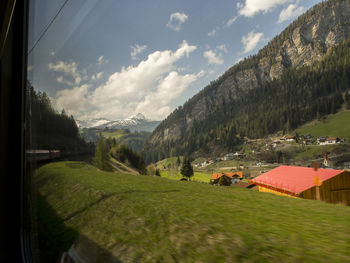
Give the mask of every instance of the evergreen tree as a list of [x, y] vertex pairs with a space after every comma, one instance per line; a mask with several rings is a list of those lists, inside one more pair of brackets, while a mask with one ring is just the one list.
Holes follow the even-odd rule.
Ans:
[[146, 166], [144, 160], [140, 154], [134, 151], [125, 145], [121, 144], [116, 144], [111, 148], [110, 153], [112, 157], [119, 161], [127, 164], [132, 166], [137, 169], [138, 169], [139, 173], [145, 175], [147, 174], [147, 171]]
[[177, 166], [180, 166], [181, 162], [180, 158], [181, 157], [177, 156]]
[[99, 140], [98, 140], [95, 152], [95, 155], [93, 159], [93, 165], [102, 170], [108, 171], [112, 171], [112, 167], [109, 162], [109, 158], [108, 149], [107, 145], [103, 138], [99, 138]]
[[230, 186], [232, 183], [230, 178], [226, 176], [221, 176], [219, 179], [218, 184], [222, 186]]
[[345, 97], [345, 104], [347, 109], [350, 109], [350, 95], [348, 90], [346, 90]]
[[193, 176], [194, 175], [193, 168], [192, 166], [189, 158], [184, 158], [183, 163], [181, 169], [181, 171], [180, 171], [183, 176], [189, 178]]

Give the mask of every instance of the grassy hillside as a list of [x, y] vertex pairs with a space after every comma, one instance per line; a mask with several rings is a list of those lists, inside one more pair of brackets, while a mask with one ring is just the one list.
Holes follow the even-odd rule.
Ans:
[[300, 128], [296, 130], [299, 134], [310, 134], [314, 136], [327, 136], [331, 137], [336, 136], [343, 138], [350, 142], [350, 110], [345, 110], [347, 111], [342, 111], [336, 114], [332, 114], [327, 116], [324, 120], [320, 121], [314, 121], [310, 123], [306, 124]]
[[131, 132], [128, 130], [122, 129], [118, 129], [120, 130], [105, 130], [99, 133], [104, 136], [102, 137], [115, 139], [118, 143], [127, 145], [130, 148], [136, 151], [140, 151], [141, 150], [144, 143], [150, 135], [151, 134], [150, 132], [142, 131], [138, 132], [138, 131]]
[[113, 158], [110, 158], [109, 162], [112, 166], [114, 171], [120, 173], [136, 174], [135, 175], [139, 174], [138, 170], [127, 165]]
[[127, 134], [126, 130], [114, 130], [110, 131], [106, 130], [99, 133], [106, 138], [113, 138], [111, 139], [115, 138], [117, 140], [122, 137], [126, 135]]
[[35, 179], [39, 193], [39, 220], [42, 234], [49, 239], [45, 253], [50, 252], [50, 244], [60, 244], [61, 249], [66, 249], [78, 237], [77, 250], [84, 251], [83, 255], [96, 262], [175, 262], [350, 262], [350, 207], [329, 204], [308, 200], [300, 200], [231, 187], [219, 187], [191, 182], [174, 181], [159, 177], [139, 176], [103, 172], [85, 163], [71, 162], [61, 162], [46, 165], [37, 170]]
[[[202, 182], [209, 183], [211, 176], [212, 175], [208, 173], [198, 172], [194, 171], [194, 175], [195, 176], [191, 177], [191, 181]], [[164, 170], [166, 171], [161, 171], [160, 173], [162, 177], [174, 180], [178, 180], [183, 177], [180, 172], [181, 171], [171, 171], [173, 170], [168, 171]]]
[[[156, 167], [159, 169], [167, 169], [169, 165], [171, 166], [175, 166], [179, 165], [177, 163], [178, 158], [176, 157], [170, 157], [159, 161], [156, 163]], [[178, 157], [180, 158], [180, 167], [183, 161], [183, 156]]]

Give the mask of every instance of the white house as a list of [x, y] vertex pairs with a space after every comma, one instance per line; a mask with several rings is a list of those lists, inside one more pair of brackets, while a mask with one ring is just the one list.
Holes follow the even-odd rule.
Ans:
[[235, 156], [234, 153], [229, 153], [224, 156], [224, 160], [233, 160]]
[[337, 137], [332, 137], [328, 138], [319, 138], [317, 139], [320, 146], [321, 145], [326, 145], [335, 144], [340, 142], [340, 139]]

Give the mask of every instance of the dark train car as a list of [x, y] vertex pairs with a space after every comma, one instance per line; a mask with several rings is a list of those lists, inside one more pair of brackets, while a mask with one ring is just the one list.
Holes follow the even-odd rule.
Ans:
[[61, 153], [60, 150], [51, 150], [50, 149], [49, 154], [50, 159], [54, 159], [59, 158], [61, 157]]
[[60, 158], [61, 154], [60, 150], [42, 150], [38, 149], [40, 150], [26, 150], [26, 158], [27, 162], [37, 162], [54, 160], [55, 159]]

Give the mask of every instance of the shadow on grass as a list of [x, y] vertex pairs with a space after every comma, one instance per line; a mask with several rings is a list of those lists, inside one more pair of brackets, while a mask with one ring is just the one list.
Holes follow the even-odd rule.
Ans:
[[144, 193], [160, 193], [179, 192], [179, 190], [169, 190], [165, 191], [157, 190], [128, 190], [130, 191], [118, 192], [102, 195], [99, 199], [85, 207], [74, 212], [63, 219], [57, 215], [55, 211], [45, 199], [44, 197], [39, 194], [37, 195], [38, 201], [37, 200], [38, 220], [38, 235], [40, 254], [40, 262], [57, 262], [63, 252], [68, 252], [73, 244], [75, 244], [75, 250], [85, 262], [122, 262], [116, 258], [109, 252], [92, 241], [88, 238], [72, 228], [67, 226], [64, 222], [88, 209], [106, 199], [119, 194]]
[[84, 235], [80, 234], [78, 239], [75, 243], [72, 250], [72, 248], [71, 248], [68, 253], [71, 258], [73, 258], [74, 254], [78, 255], [80, 259], [86, 263], [93, 263], [97, 262], [110, 263], [121, 263], [122, 261], [113, 255], [108, 251], [100, 246], [90, 239]]
[[138, 193], [162, 193], [179, 192], [179, 190], [169, 190], [165, 191], [157, 190], [131, 190], [127, 191], [121, 192], [116, 192], [102, 195], [100, 198], [86, 206], [70, 214], [62, 220], [65, 221], [67, 221], [79, 214], [96, 205], [102, 201], [107, 199], [113, 196], [121, 194]]
[[65, 226], [62, 220], [51, 207], [47, 202], [44, 197], [38, 194], [38, 218], [37, 216], [38, 223], [38, 236], [40, 252], [40, 262], [56, 262], [60, 255], [62, 253], [70, 248], [70, 247], [78, 237], [79, 233], [75, 230], [69, 227]]
[[[104, 262], [108, 263], [113, 262], [122, 262], [115, 257], [108, 251], [74, 229], [65, 225], [63, 221], [42, 196], [38, 195], [38, 234], [40, 254], [40, 262], [48, 263], [53, 262], [74, 262], [68, 259], [77, 256], [85, 262], [87, 263], [98, 262]], [[74, 254], [72, 256], [66, 256], [66, 261], [60, 261], [60, 258], [63, 252], [68, 252], [68, 255]]]

